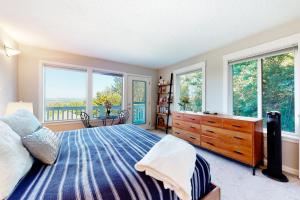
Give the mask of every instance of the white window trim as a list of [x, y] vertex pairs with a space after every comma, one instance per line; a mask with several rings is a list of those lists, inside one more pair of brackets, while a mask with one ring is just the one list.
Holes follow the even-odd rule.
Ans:
[[[106, 73], [119, 74], [123, 76], [123, 92], [124, 92], [124, 83], [126, 78], [128, 74], [126, 73], [110, 70], [108, 70], [96, 67], [86, 66], [77, 65], [64, 63], [48, 61], [41, 60], [39, 63], [39, 108], [38, 117], [40, 121], [44, 124], [60, 124], [73, 123], [81, 120], [71, 120], [57, 121], [53, 121], [45, 122], [44, 119], [44, 67], [46, 66], [55, 67], [63, 69], [70, 69], [85, 70], [87, 73], [87, 100], [86, 98], [87, 104], [87, 113], [90, 114], [92, 113], [93, 83], [93, 71], [101, 72]], [[125, 93], [123, 93], [123, 105], [122, 104], [123, 110], [125, 105], [124, 100], [125, 100], [124, 95]]]
[[[127, 81], [129, 75], [134, 76], [146, 77], [150, 79], [150, 88], [152, 88], [152, 76], [140, 74], [129, 73], [118, 71], [110, 70], [95, 66], [81, 65], [77, 65], [65, 63], [49, 61], [45, 60], [39, 60], [39, 78], [38, 76], [39, 83], [39, 88], [38, 95], [39, 93], [38, 102], [38, 117], [40, 121], [44, 124], [71, 124], [77, 122], [81, 120], [72, 120], [58, 121], [44, 122], [44, 66], [53, 66], [58, 68], [73, 69], [86, 70], [87, 72], [88, 89], [87, 93], [87, 112], [91, 115], [92, 107], [92, 99], [93, 93], [92, 95], [93, 87], [92, 89], [93, 83], [92, 77], [93, 75], [93, 71], [101, 72], [106, 73], [118, 74], [123, 76], [123, 102], [122, 109], [127, 109], [127, 91], [128, 86]], [[151, 108], [152, 106], [152, 99], [151, 97], [149, 103], [150, 107], [149, 111], [150, 109], [149, 116], [150, 124], [153, 124]], [[150, 97], [152, 92], [150, 91]]]
[[177, 76], [183, 74], [190, 72], [196, 71], [198, 70], [202, 70], [203, 75], [202, 94], [202, 111], [205, 111], [206, 107], [206, 62], [201, 62], [196, 64], [184, 67], [181, 68], [174, 71], [173, 70], [174, 84], [174, 109], [175, 111], [179, 111], [180, 109], [178, 104], [179, 102], [179, 95], [175, 95], [179, 93], [179, 86], [177, 83]]
[[[281, 50], [296, 46], [300, 47], [300, 34], [296, 34], [291, 36], [283, 38], [270, 42], [266, 43], [250, 48], [229, 54], [223, 56], [223, 69], [224, 67], [223, 76], [223, 113], [228, 114], [232, 114], [232, 99], [230, 71], [229, 62], [235, 60], [240, 60], [265, 54], [272, 52]], [[294, 136], [287, 132], [283, 132], [283, 139], [292, 140], [298, 142], [299, 138], [299, 134], [300, 126], [299, 128], [300, 106], [300, 53], [299, 48], [295, 55], [295, 132]], [[261, 101], [262, 100], [258, 99], [259, 106], [261, 107]], [[261, 82], [259, 86], [260, 89]]]

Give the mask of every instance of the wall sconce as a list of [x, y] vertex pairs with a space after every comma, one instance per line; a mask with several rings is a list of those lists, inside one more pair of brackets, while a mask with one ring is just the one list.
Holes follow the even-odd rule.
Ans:
[[5, 54], [9, 57], [17, 55], [21, 53], [21, 51], [17, 49], [12, 48], [5, 45], [4, 46], [4, 50]]

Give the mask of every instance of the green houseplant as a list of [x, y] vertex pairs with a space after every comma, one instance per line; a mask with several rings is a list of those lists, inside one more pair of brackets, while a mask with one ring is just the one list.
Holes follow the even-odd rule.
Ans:
[[183, 109], [181, 110], [184, 110], [185, 112], [186, 108], [186, 107], [189, 103], [190, 105], [190, 100], [188, 96], [182, 96], [180, 99], [180, 103], [177, 104]]

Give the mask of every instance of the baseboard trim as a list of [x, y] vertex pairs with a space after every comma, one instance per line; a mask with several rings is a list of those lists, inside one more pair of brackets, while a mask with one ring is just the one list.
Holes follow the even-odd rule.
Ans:
[[[283, 165], [282, 168], [283, 171], [290, 174], [295, 175], [298, 177], [299, 175], [299, 170], [294, 168], [288, 167], [290, 166]], [[266, 160], [265, 158], [263, 163], [265, 167], [267, 164], [267, 159]]]

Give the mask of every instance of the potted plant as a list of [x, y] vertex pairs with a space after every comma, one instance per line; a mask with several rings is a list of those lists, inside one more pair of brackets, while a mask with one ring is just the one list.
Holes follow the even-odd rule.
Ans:
[[106, 108], [106, 115], [109, 116], [111, 111], [112, 105], [113, 104], [109, 101], [107, 99], [104, 103], [104, 107]]
[[180, 99], [180, 103], [177, 104], [183, 109], [184, 112], [186, 109], [186, 107], [189, 103], [190, 105], [190, 100], [188, 96], [182, 96]]

